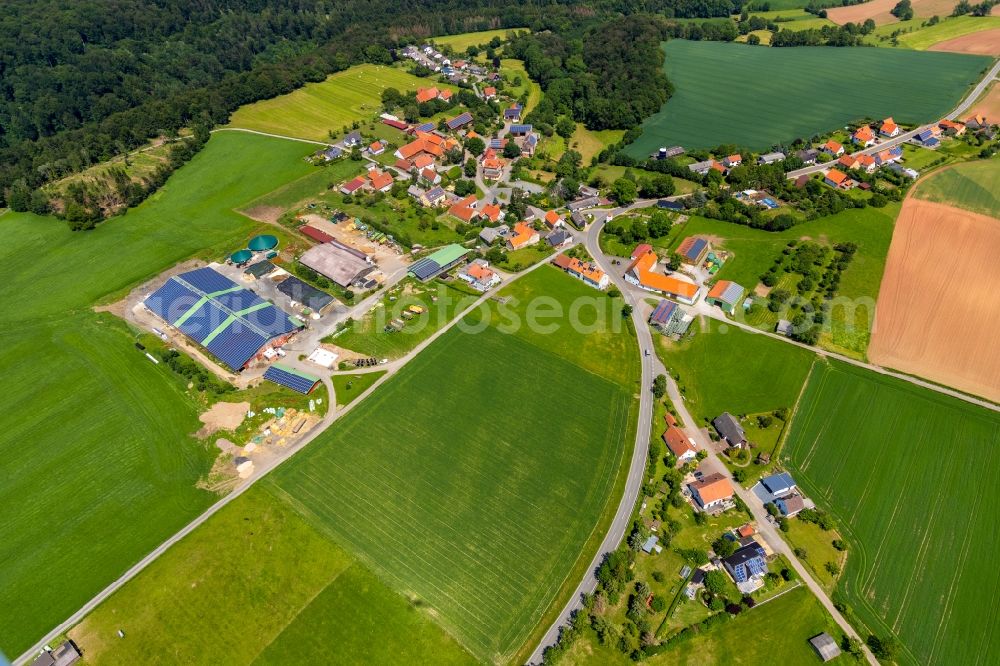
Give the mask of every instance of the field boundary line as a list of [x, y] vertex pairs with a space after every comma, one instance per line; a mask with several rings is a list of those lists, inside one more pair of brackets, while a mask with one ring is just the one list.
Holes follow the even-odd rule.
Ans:
[[324, 142], [298, 137], [260, 131], [246, 128], [234, 127], [221, 127], [211, 130], [211, 133], [222, 132], [226, 131], [233, 132], [243, 132], [273, 138], [281, 139], [322, 146], [326, 147], [331, 143]]

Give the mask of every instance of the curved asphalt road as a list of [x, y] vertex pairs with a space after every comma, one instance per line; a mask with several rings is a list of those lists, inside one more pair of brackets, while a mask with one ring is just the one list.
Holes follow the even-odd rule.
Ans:
[[[598, 242], [606, 218], [594, 222], [586, 232], [586, 246], [591, 255], [622, 293], [625, 300], [633, 306], [632, 318], [635, 326], [642, 355], [642, 383], [640, 412], [636, 444], [625, 492], [613, 522], [598, 553], [576, 591], [534, 651], [530, 663], [540, 665], [544, 648], [556, 642], [560, 627], [567, 623], [572, 612], [582, 607], [581, 596], [594, 590], [597, 583], [594, 573], [605, 553], [614, 550], [622, 540], [645, 477], [645, 465], [652, 424], [652, 399], [650, 389], [654, 374], [664, 374], [668, 381], [668, 394], [683, 420], [685, 433], [710, 455], [702, 465], [706, 471], [719, 472], [729, 478], [737, 494], [749, 507], [758, 525], [758, 531], [773, 550], [786, 556], [800, 577], [847, 635], [861, 640], [860, 636], [835, 607], [823, 589], [801, 563], [770, 522], [765, 508], [757, 497], [734, 481], [730, 472], [713, 451], [705, 434], [697, 428], [676, 385], [656, 354], [652, 353], [653, 345], [652, 335], [642, 314], [642, 305], [636, 298], [633, 290], [601, 251]], [[865, 646], [865, 656], [872, 666], [879, 664]], [[646, 350], [650, 350], [650, 356], [645, 355]]]

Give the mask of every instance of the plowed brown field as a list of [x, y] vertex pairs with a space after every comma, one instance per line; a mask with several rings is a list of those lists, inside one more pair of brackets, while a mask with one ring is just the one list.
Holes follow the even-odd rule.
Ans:
[[1000, 27], [973, 33], [940, 42], [927, 49], [931, 51], [943, 51], [995, 56], [1000, 55]]
[[1000, 403], [1000, 355], [996, 349], [1000, 320], [1000, 263], [995, 260], [1000, 243], [1000, 220], [945, 205], [907, 197], [895, 227], [878, 299], [872, 337], [868, 355], [873, 363], [917, 375]]
[[980, 114], [985, 116], [991, 122], [997, 122], [1000, 118], [1000, 84], [995, 83], [990, 89], [975, 105], [969, 112], [967, 117]]
[[[844, 25], [848, 22], [863, 23], [866, 19], [871, 18], [879, 25], [897, 22], [897, 18], [889, 12], [897, 4], [898, 0], [873, 0], [860, 4], [827, 9], [827, 18], [840, 25]], [[917, 17], [929, 17], [934, 15], [945, 16], [951, 13], [956, 3], [952, 0], [912, 0], [912, 6]]]

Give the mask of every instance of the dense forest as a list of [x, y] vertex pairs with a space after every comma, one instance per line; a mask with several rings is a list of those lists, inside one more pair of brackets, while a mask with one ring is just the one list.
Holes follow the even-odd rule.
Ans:
[[0, 195], [4, 204], [13, 185], [31, 189], [141, 145], [150, 138], [200, 123], [209, 125], [225, 122], [231, 112], [242, 104], [281, 94], [359, 62], [389, 62], [391, 48], [416, 38], [473, 30], [526, 26], [546, 27], [551, 21], [571, 22], [574, 6], [548, 8], [507, 0], [212, 0], [79, 0], [69, 4], [55, 0], [6, 0], [0, 20]]
[[507, 47], [512, 56], [523, 60], [529, 76], [540, 83], [546, 95], [532, 115], [534, 121], [555, 124], [557, 116], [567, 115], [596, 130], [612, 128], [628, 129], [638, 125], [647, 116], [657, 111], [670, 95], [669, 83], [662, 70], [662, 54], [659, 46], [665, 35], [666, 24], [658, 16], [636, 15], [608, 21], [595, 26], [581, 37], [549, 32], [521, 36]]

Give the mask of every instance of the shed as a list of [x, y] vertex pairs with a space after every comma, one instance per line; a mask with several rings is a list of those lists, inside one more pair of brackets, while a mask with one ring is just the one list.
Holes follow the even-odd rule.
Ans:
[[275, 266], [270, 260], [264, 260], [253, 264], [244, 269], [244, 274], [249, 275], [256, 279], [266, 276], [275, 270]]
[[835, 658], [841, 654], [840, 648], [831, 636], [824, 632], [808, 640], [823, 662], [829, 661]]

